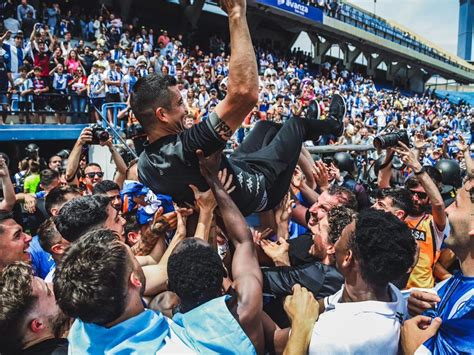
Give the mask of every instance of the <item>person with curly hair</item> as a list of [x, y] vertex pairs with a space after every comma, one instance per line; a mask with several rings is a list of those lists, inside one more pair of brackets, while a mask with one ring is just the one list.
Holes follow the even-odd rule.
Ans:
[[357, 220], [347, 226], [334, 246], [336, 265], [345, 280], [341, 289], [335, 294], [324, 299], [320, 304], [322, 313], [314, 327], [308, 354], [323, 353], [377, 353], [398, 354], [400, 328], [407, 314], [407, 305], [401, 292], [390, 282], [406, 273], [413, 264], [416, 247], [416, 242], [407, 225], [390, 213], [369, 209], [360, 213]]

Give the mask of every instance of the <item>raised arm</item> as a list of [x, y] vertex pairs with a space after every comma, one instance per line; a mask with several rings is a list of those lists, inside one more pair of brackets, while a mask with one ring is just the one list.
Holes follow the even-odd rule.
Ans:
[[282, 355], [299, 355], [307, 353], [310, 343], [314, 325], [319, 316], [319, 305], [310, 292], [298, 284], [293, 287], [293, 295], [286, 297], [284, 305], [284, 309], [291, 321], [291, 332], [286, 346]]
[[246, 0], [224, 0], [220, 3], [228, 15], [230, 36], [231, 53], [232, 53], [229, 65], [228, 92], [224, 100], [217, 105], [215, 110], [221, 121], [213, 123], [222, 138], [227, 139], [237, 130], [246, 116], [254, 106], [258, 99], [258, 78], [255, 54], [252, 44], [246, 17]]
[[464, 137], [461, 134], [459, 137], [459, 142], [457, 145], [460, 150], [463, 154], [464, 160], [465, 158], [466, 168], [466, 175], [470, 178], [474, 176], [474, 163], [472, 159], [470, 151], [469, 146], [465, 141]]
[[66, 179], [68, 183], [73, 182], [76, 178], [76, 174], [78, 170], [82, 152], [84, 146], [92, 141], [92, 132], [90, 128], [86, 126], [82, 131], [72, 150], [70, 155], [68, 159], [66, 170]]
[[111, 137], [107, 142], [100, 144], [108, 147], [114, 162], [115, 163], [117, 172], [123, 175], [126, 175], [127, 170], [127, 166], [124, 160], [117, 150], [115, 148], [112, 141]]
[[7, 211], [11, 211], [16, 203], [15, 191], [9, 174], [8, 167], [3, 157], [0, 156], [0, 184], [3, 189], [4, 199], [0, 203], [0, 210]]
[[403, 143], [399, 143], [401, 148], [395, 149], [400, 156], [403, 162], [412, 169], [429, 198], [432, 208], [433, 219], [436, 226], [439, 231], [443, 231], [446, 226], [447, 220], [444, 201], [438, 188], [426, 171], [423, 171], [423, 167], [416, 158], [413, 152]]
[[0, 46], [2, 46], [4, 41], [7, 36], [11, 35], [11, 31], [9, 30], [8, 30], [1, 36], [0, 37]]
[[[394, 154], [393, 150], [389, 148], [388, 150], [387, 148], [387, 153], [378, 173], [377, 180], [378, 187], [381, 189], [388, 188], [390, 188], [390, 183], [392, 172], [392, 161]], [[414, 159], [418, 160], [416, 157]]]
[[[177, 229], [172, 239], [165, 252], [158, 263], [154, 265], [149, 265], [142, 268], [146, 279], [146, 288], [144, 292], [144, 296], [154, 296], [161, 292], [166, 291], [167, 287], [167, 279], [168, 281], [167, 268], [168, 260], [172, 252], [179, 242], [183, 240], [186, 236], [186, 217], [193, 212], [191, 210], [183, 209], [179, 209], [171, 214], [175, 217]], [[168, 227], [173, 224], [170, 221]], [[156, 227], [153, 225], [152, 229]]]
[[197, 187], [191, 184], [190, 187], [193, 191], [195, 198], [196, 204], [195, 202], [196, 207], [199, 211], [199, 217], [197, 226], [193, 237], [208, 241], [212, 223], [213, 215], [214, 211], [217, 206], [212, 190], [208, 190], [204, 192], [199, 191]]
[[33, 28], [33, 31], [31, 32], [29, 40], [30, 40], [31, 45], [31, 49], [32, 51], [35, 47], [36, 49], [35, 36], [37, 25], [39, 25], [39, 23], [36, 23]]
[[259, 354], [263, 351], [264, 343], [264, 338], [261, 318], [262, 306], [262, 286], [263, 280], [261, 271], [259, 266], [257, 254], [254, 244], [252, 234], [245, 219], [220, 181], [218, 176], [221, 154], [220, 150], [205, 158], [202, 151], [198, 150], [196, 153], [199, 159], [201, 173], [208, 183], [212, 190], [216, 199], [227, 233], [229, 239], [235, 247], [235, 251], [232, 262], [232, 272], [233, 282], [232, 286], [237, 294], [238, 300], [236, 312], [240, 324], [255, 346]]

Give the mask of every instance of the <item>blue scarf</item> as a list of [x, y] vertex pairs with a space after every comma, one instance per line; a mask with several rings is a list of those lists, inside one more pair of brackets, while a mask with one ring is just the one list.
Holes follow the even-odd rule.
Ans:
[[134, 197], [147, 196], [150, 198], [148, 209], [141, 206], [138, 207], [136, 212], [138, 223], [142, 225], [146, 224], [153, 220], [154, 214], [159, 207], [163, 207], [165, 213], [174, 211], [174, 208], [172, 199], [169, 195], [157, 194], [151, 195], [150, 189], [142, 184], [137, 182], [131, 182], [126, 184], [120, 192], [123, 204], [123, 213], [128, 213], [133, 211], [137, 206], [133, 199]]
[[457, 354], [465, 353], [470, 355], [474, 350], [474, 296], [472, 296], [463, 304], [457, 309], [450, 319], [448, 318], [453, 308], [447, 306], [449, 301], [456, 302], [462, 295], [456, 295], [456, 289], [460, 289], [467, 284], [472, 283], [472, 281], [467, 281], [460, 271], [454, 275], [438, 292], [441, 301], [435, 310], [426, 311], [426, 315], [433, 317], [439, 317], [443, 320], [441, 326], [437, 334], [424, 343], [424, 346], [430, 350], [432, 354], [438, 355]]

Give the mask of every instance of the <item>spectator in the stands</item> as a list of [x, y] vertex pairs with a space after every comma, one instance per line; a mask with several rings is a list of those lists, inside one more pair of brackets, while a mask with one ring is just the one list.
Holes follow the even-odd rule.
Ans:
[[103, 74], [104, 68], [100, 63], [94, 62], [91, 73], [88, 78], [87, 85], [87, 91], [91, 106], [90, 104], [93, 117], [94, 117], [96, 122], [101, 123], [101, 118], [99, 112], [101, 112], [102, 106], [105, 101], [105, 78]]
[[[49, 91], [48, 80], [48, 76], [44, 77], [43, 75], [43, 70], [40, 66], [36, 66], [33, 71], [34, 75], [32, 80], [33, 90], [33, 102], [35, 109], [34, 122], [44, 124], [46, 121], [46, 114], [45, 110], [48, 102], [48, 98], [43, 95]], [[49, 70], [48, 73], [49, 76]]]
[[88, 77], [86, 76], [82, 67], [78, 67], [74, 73], [72, 78], [68, 84], [70, 86], [71, 98], [71, 110], [73, 113], [72, 120], [71, 118], [72, 123], [84, 123], [84, 112], [86, 111], [87, 101], [87, 83]]
[[21, 3], [18, 5], [17, 10], [17, 17], [18, 21], [23, 22], [25, 18], [27, 18], [28, 13], [31, 13], [31, 17], [36, 20], [36, 11], [34, 7], [32, 5], [28, 4], [28, 0], [21, 0]]

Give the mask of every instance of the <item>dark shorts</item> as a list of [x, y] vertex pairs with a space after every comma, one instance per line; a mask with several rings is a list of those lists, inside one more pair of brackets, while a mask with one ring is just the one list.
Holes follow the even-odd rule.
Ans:
[[118, 102], [122, 102], [121, 98], [119, 93], [107, 93], [106, 95], [105, 102], [107, 103]]
[[46, 98], [37, 96], [34, 96], [33, 101], [34, 103], [34, 107], [35, 111], [41, 111], [45, 110], [47, 103], [48, 102]]
[[51, 98], [50, 103], [51, 108], [56, 111], [65, 111], [67, 110], [68, 102], [68, 98], [65, 94], [64, 96], [55, 96]]
[[102, 110], [102, 105], [104, 104], [105, 100], [104, 98], [91, 98], [90, 101], [91, 105], [101, 112]]
[[31, 109], [31, 102], [18, 102], [18, 109], [21, 111], [30, 111]]

